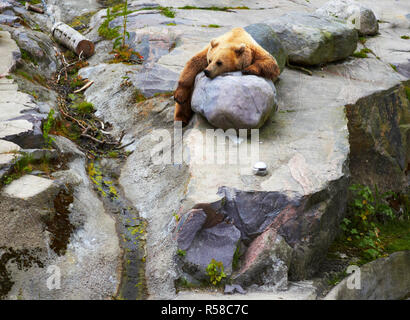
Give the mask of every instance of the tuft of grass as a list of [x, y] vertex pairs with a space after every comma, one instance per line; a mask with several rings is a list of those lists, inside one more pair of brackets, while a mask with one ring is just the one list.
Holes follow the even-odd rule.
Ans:
[[410, 87], [406, 86], [404, 88], [408, 99], [410, 103]]
[[112, 15], [110, 9], [111, 8], [107, 8], [107, 13], [106, 18], [103, 22], [98, 29], [98, 34], [108, 40], [111, 40], [119, 37], [120, 35], [118, 30], [119, 26], [112, 28], [109, 27], [109, 23], [117, 17], [117, 15]]
[[406, 40], [410, 39], [410, 36], [404, 35], [400, 37], [402, 38], [400, 39], [405, 39]]
[[169, 24], [165, 24], [168, 26], [176, 26], [176, 23], [167, 23]]
[[397, 67], [395, 65], [391, 64], [390, 63], [391, 68], [396, 72], [398, 72]]
[[111, 151], [107, 153], [107, 156], [110, 158], [117, 158], [119, 157], [119, 153], [116, 151]]
[[362, 36], [359, 37], [359, 42], [364, 45], [366, 43], [367, 39], [366, 37]]
[[367, 48], [364, 48], [357, 52], [355, 52], [351, 55], [357, 58], [368, 58], [368, 53], [373, 53], [371, 49]]
[[26, 50], [24, 49], [20, 49], [22, 58], [24, 61], [33, 63], [36, 67], [38, 64], [38, 63], [36, 59]]
[[177, 9], [192, 10], [203, 10], [220, 11], [239, 10], [249, 10], [249, 7], [244, 6], [230, 7], [218, 7], [214, 6], [210, 7], [199, 7], [188, 5], [186, 6], [180, 7]]
[[77, 104], [72, 105], [72, 108], [76, 109], [76, 111], [80, 114], [89, 114], [94, 112], [94, 107], [92, 103], [85, 101], [84, 101]]
[[161, 14], [169, 18], [175, 18], [175, 12], [172, 8], [168, 7], [160, 7]]
[[134, 91], [135, 102], [137, 103], [142, 102], [146, 100], [146, 98], [141, 92], [139, 89], [136, 89], [135, 93]]
[[202, 25], [202, 27], [215, 28], [219, 28], [222, 26], [215, 24], [210, 24], [208, 25]]

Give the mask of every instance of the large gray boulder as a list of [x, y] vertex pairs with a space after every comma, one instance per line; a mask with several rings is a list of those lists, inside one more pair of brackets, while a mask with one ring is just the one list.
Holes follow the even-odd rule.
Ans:
[[293, 12], [271, 20], [266, 22], [275, 32], [289, 54], [289, 61], [297, 64], [310, 65], [326, 64], [326, 63], [343, 59], [351, 55], [355, 50], [357, 46], [358, 34], [354, 28], [340, 20], [315, 14]]
[[352, 24], [357, 31], [362, 35], [374, 35], [378, 33], [379, 28], [377, 19], [373, 11], [369, 8], [358, 2], [351, 0], [331, 0], [318, 9], [315, 13], [322, 15], [339, 18], [347, 21]]
[[286, 64], [287, 53], [283, 46], [278, 37], [273, 30], [273, 29], [266, 24], [262, 23], [254, 24], [248, 26], [244, 28], [253, 38], [256, 42], [271, 54], [276, 60], [282, 73], [284, 69]]
[[214, 79], [209, 79], [202, 72], [197, 76], [191, 104], [194, 111], [202, 115], [215, 127], [224, 129], [248, 129], [259, 128], [263, 125], [277, 105], [276, 98], [276, 90], [272, 81], [252, 75], [243, 76], [241, 72], [234, 72], [225, 74]]

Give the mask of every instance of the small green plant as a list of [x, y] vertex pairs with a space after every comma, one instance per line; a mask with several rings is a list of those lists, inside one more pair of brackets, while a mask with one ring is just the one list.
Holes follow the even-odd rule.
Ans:
[[400, 37], [402, 38], [400, 39], [405, 39], [406, 40], [410, 39], [410, 36], [404, 35]]
[[[122, 13], [123, 19], [122, 34], [118, 36], [115, 40], [113, 45], [113, 49], [111, 53], [114, 54], [114, 59], [109, 62], [114, 63], [119, 63], [123, 62], [128, 63], [136, 62], [141, 64], [144, 58], [137, 52], [136, 52], [126, 44], [126, 38], [129, 38], [131, 36], [127, 30], [127, 17], [129, 13], [131, 13], [128, 9], [128, 1], [126, 0], [122, 7]], [[134, 62], [133, 57], [138, 57]]]
[[208, 266], [207, 265], [206, 272], [209, 277], [209, 280], [211, 284], [217, 286], [220, 282], [221, 284], [222, 279], [226, 278], [226, 274], [224, 272], [224, 267], [222, 262], [218, 262], [214, 259], [213, 258]]
[[76, 110], [78, 113], [83, 115], [93, 113], [94, 111], [94, 107], [92, 103], [85, 101], [83, 101], [77, 104], [72, 105], [72, 108], [76, 109]]
[[171, 8], [167, 7], [161, 7], [160, 10], [162, 15], [163, 15], [169, 18], [175, 18], [175, 10], [174, 12]]
[[366, 43], [367, 39], [366, 37], [362, 36], [359, 37], [359, 42], [364, 45]]
[[396, 72], [398, 72], [397, 67], [395, 65], [391, 64], [390, 63], [391, 68]]
[[3, 185], [7, 185], [23, 176], [23, 175], [28, 174], [32, 172], [33, 157], [29, 154], [25, 153], [22, 153], [21, 155], [14, 164], [12, 169], [10, 173], [6, 175], [0, 180]]
[[240, 242], [238, 242], [236, 249], [234, 253], [232, 264], [233, 271], [238, 269], [241, 255], [240, 248]]
[[179, 223], [180, 217], [177, 213], [173, 213], [173, 216], [178, 224], [178, 221]]
[[43, 124], [43, 136], [45, 143], [48, 147], [51, 147], [51, 145], [54, 140], [55, 139], [49, 136], [50, 132], [53, 127], [55, 122], [54, 115], [54, 109], [50, 109], [50, 110], [46, 119], [44, 123]]
[[392, 209], [388, 204], [386, 199], [392, 196], [392, 192], [388, 192], [380, 194], [376, 185], [374, 192], [368, 187], [356, 184], [349, 188], [353, 194], [353, 200], [348, 209], [350, 214], [348, 218], [344, 218], [341, 224], [341, 228], [344, 233], [346, 241], [362, 249], [366, 259], [371, 260], [378, 258], [384, 253], [384, 247], [380, 237], [380, 230], [378, 224], [393, 220], [395, 215]]
[[119, 27], [111, 28], [109, 26], [110, 22], [116, 18], [116, 16], [115, 15], [111, 15], [110, 8], [107, 8], [107, 13], [106, 18], [103, 23], [102, 23], [98, 29], [98, 34], [108, 40], [111, 40], [116, 38], [120, 36], [119, 32], [118, 31]]
[[178, 254], [181, 258], [182, 257], [186, 256], [186, 251], [184, 250], [178, 249], [177, 252], [177, 256]]
[[117, 158], [119, 157], [119, 153], [116, 151], [109, 151], [111, 152], [107, 152], [109, 153], [107, 154], [109, 158]]
[[357, 52], [355, 52], [351, 55], [357, 58], [368, 58], [368, 53], [373, 53], [371, 49], [367, 48], [364, 48]]
[[219, 28], [222, 26], [215, 24], [210, 24], [208, 25], [202, 25], [202, 27], [215, 28]]
[[145, 101], [147, 99], [139, 89], [136, 89], [134, 93], [135, 101], [137, 103]]
[[410, 103], [410, 87], [406, 86], [404, 87], [407, 98], [409, 101]]

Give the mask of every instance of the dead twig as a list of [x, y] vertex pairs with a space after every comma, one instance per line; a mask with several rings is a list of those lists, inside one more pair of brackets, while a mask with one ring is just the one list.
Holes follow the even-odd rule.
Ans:
[[90, 81], [88, 82], [84, 85], [84, 86], [79, 89], [74, 91], [74, 93], [79, 93], [85, 90], [91, 86], [94, 82], [95, 81]]

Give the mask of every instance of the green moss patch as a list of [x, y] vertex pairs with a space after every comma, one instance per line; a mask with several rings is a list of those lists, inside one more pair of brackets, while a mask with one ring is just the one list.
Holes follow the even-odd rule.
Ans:
[[353, 56], [357, 58], [368, 58], [368, 53], [373, 53], [371, 49], [367, 48], [364, 48], [359, 51], [353, 53], [352, 56]]

